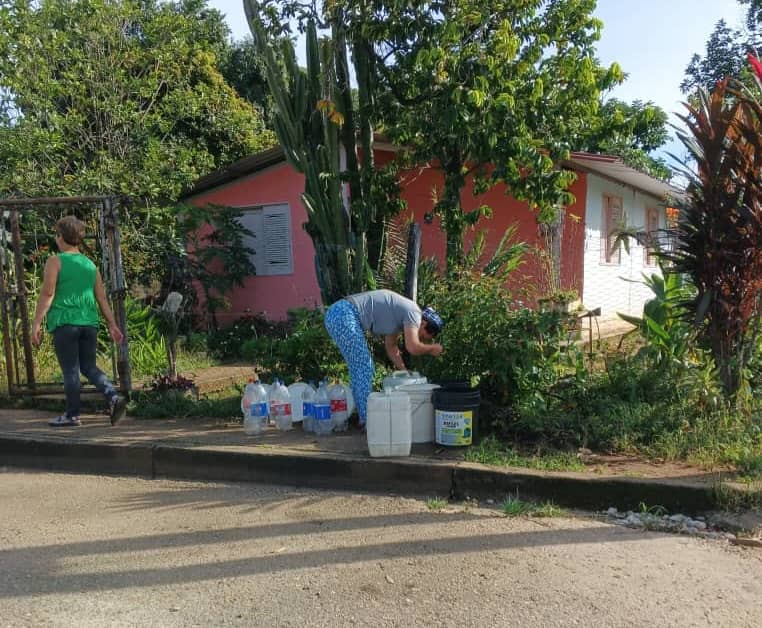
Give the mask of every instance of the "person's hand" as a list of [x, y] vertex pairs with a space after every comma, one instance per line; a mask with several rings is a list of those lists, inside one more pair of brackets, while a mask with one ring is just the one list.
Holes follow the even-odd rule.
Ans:
[[443, 351], [443, 349], [442, 345], [437, 343], [432, 343], [430, 347], [429, 351], [432, 356], [437, 357], [441, 355]]
[[118, 326], [114, 323], [109, 325], [109, 333], [112, 339], [116, 344], [120, 344], [124, 339], [124, 335]]
[[42, 339], [42, 335], [41, 324], [34, 324], [32, 331], [31, 339], [33, 344], [38, 347], [40, 346]]

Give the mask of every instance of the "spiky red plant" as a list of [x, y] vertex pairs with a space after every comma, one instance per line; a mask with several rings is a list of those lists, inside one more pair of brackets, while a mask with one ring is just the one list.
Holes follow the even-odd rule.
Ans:
[[700, 335], [711, 350], [725, 391], [733, 397], [742, 385], [744, 368], [748, 361], [759, 326], [762, 303], [762, 130], [762, 107], [751, 91], [739, 85], [731, 88], [726, 78], [719, 82], [711, 94], [701, 92], [697, 106], [686, 105], [687, 115], [681, 116], [689, 131], [678, 134], [695, 162], [695, 167], [686, 167], [684, 173], [689, 179], [682, 215], [677, 232], [677, 246], [671, 257], [677, 271], [688, 273], [697, 289], [697, 296], [689, 305]]

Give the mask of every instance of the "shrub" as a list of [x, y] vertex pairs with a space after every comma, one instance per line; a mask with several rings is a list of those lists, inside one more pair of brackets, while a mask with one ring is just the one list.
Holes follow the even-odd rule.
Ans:
[[441, 358], [417, 357], [412, 363], [432, 380], [464, 379], [479, 387], [488, 412], [483, 423], [502, 430], [511, 413], [500, 413], [500, 409], [539, 395], [556, 381], [563, 371], [562, 341], [568, 340], [571, 320], [568, 315], [554, 311], [534, 312], [515, 302], [499, 280], [493, 278], [460, 273], [422, 287], [420, 303], [434, 305], [446, 321], [440, 340], [445, 350]]
[[223, 360], [235, 360], [245, 357], [242, 350], [245, 344], [251, 340], [262, 337], [273, 338], [284, 336], [288, 327], [287, 323], [274, 322], [268, 321], [262, 314], [247, 314], [234, 322], [231, 326], [210, 331], [207, 336], [207, 349], [211, 356]]
[[277, 376], [288, 383], [297, 380], [318, 381], [324, 378], [339, 378], [346, 382], [348, 378], [347, 368], [340, 353], [324, 326], [324, 315], [318, 310], [310, 310], [301, 308], [289, 311], [290, 330], [283, 337], [273, 336], [262, 336], [248, 340], [242, 345], [241, 352], [243, 358], [258, 365], [265, 379]]

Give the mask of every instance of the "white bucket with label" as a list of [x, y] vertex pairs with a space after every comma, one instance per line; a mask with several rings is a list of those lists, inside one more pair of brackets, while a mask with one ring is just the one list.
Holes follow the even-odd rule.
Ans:
[[412, 430], [412, 443], [430, 443], [435, 441], [435, 417], [432, 396], [433, 391], [441, 387], [437, 384], [427, 383], [399, 385], [396, 390], [405, 393], [410, 397]]

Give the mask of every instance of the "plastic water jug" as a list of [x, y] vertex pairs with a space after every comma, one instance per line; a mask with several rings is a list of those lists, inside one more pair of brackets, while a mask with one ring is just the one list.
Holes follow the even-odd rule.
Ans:
[[347, 396], [345, 388], [338, 380], [334, 385], [329, 388], [329, 397], [333, 430], [337, 432], [347, 431], [348, 427], [348, 421]]
[[271, 392], [270, 415], [274, 420], [276, 428], [281, 431], [290, 431], [293, 427], [290, 393], [284, 384], [278, 382], [273, 384], [274, 391]]
[[255, 379], [251, 378], [245, 388], [242, 399], [241, 405], [244, 416], [243, 428], [247, 435], [257, 435], [261, 433], [266, 425], [268, 412], [267, 407], [267, 393], [263, 386]]
[[276, 395], [279, 384], [279, 381], [276, 377], [272, 382], [269, 389], [268, 396], [268, 425], [274, 425], [274, 416], [272, 412], [272, 407], [274, 398]]
[[329, 435], [332, 431], [333, 427], [330, 408], [330, 400], [325, 382], [321, 382], [316, 394], [313, 406], [313, 424], [316, 435], [321, 436]]
[[302, 414], [303, 418], [302, 425], [303, 431], [308, 432], [314, 432], [314, 411], [313, 406], [316, 392], [313, 383], [309, 381], [302, 394]]
[[403, 392], [391, 391], [386, 391], [382, 393], [370, 393], [368, 400], [367, 435], [369, 452], [372, 457], [403, 456], [410, 456], [412, 437], [411, 404], [409, 395]]

